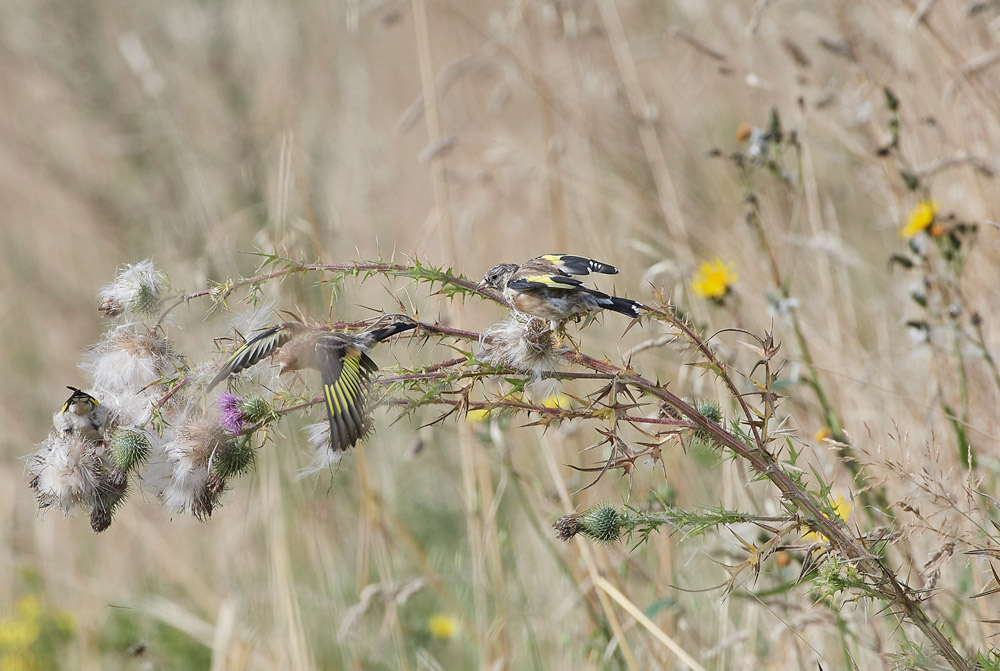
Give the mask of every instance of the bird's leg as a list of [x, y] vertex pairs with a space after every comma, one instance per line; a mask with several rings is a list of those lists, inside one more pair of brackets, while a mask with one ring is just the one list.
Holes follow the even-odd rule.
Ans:
[[562, 340], [564, 333], [560, 323], [554, 320], [549, 320], [549, 330], [553, 333], [554, 339], [554, 347], [558, 349], [562, 348]]
[[574, 351], [578, 352], [580, 351], [580, 347], [565, 330], [565, 322], [550, 322], [551, 332], [553, 333], [554, 339], [553, 347], [556, 349], [567, 349], [564, 344], [564, 340], [568, 340], [571, 347]]

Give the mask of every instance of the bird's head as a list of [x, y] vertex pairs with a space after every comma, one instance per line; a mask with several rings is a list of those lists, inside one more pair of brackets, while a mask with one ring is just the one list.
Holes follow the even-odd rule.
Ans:
[[514, 273], [518, 270], [518, 265], [510, 263], [503, 263], [492, 267], [484, 276], [477, 289], [489, 288], [502, 292], [506, 284]]
[[94, 407], [101, 405], [94, 397], [79, 389], [71, 386], [66, 387], [74, 392], [62, 407], [61, 413], [71, 412], [78, 415], [85, 415], [90, 413]]

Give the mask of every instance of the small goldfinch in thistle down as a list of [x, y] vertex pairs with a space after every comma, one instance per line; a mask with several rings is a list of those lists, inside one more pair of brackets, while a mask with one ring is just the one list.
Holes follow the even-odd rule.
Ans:
[[377, 327], [377, 323], [365, 331], [357, 334], [339, 333], [297, 322], [284, 322], [266, 330], [237, 348], [227, 359], [208, 387], [208, 392], [223, 380], [273, 354], [279, 365], [279, 375], [307, 368], [317, 369], [321, 373], [325, 403], [328, 416], [332, 449], [339, 451], [354, 445], [365, 435], [367, 426], [367, 399], [372, 375], [379, 369], [368, 355], [368, 351], [378, 343], [396, 334], [416, 328], [417, 324], [400, 315], [388, 315], [394, 322], [386, 326]]
[[57, 431], [64, 436], [77, 435], [89, 440], [98, 441], [103, 439], [103, 429], [109, 415], [109, 410], [90, 394], [71, 386], [66, 387], [74, 392], [63, 405], [60, 411], [53, 415], [53, 424]]
[[510, 263], [496, 265], [487, 272], [478, 288], [488, 287], [500, 292], [517, 312], [547, 319], [552, 330], [556, 330], [565, 320], [580, 317], [595, 310], [606, 309], [634, 318], [638, 317], [641, 304], [635, 301], [610, 295], [588, 287], [580, 280], [572, 276], [585, 276], [591, 273], [618, 274], [618, 268], [586, 257], [560, 254], [550, 254], [537, 257], [519, 265]]

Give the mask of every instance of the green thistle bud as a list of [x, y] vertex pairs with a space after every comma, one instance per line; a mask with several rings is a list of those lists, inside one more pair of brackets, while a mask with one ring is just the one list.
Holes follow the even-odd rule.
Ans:
[[578, 534], [582, 534], [600, 543], [611, 543], [616, 541], [620, 538], [625, 518], [615, 507], [607, 503], [598, 503], [582, 513], [566, 515], [558, 519], [553, 525], [560, 540], [566, 541]]
[[142, 464], [150, 455], [150, 445], [148, 439], [141, 433], [124, 429], [116, 432], [111, 439], [109, 449], [111, 457], [115, 464], [124, 471], [128, 471]]
[[[694, 404], [697, 411], [706, 418], [717, 424], [722, 420], [722, 414], [719, 406], [715, 401], [703, 399], [698, 401]], [[710, 434], [704, 428], [696, 428], [693, 434], [693, 442], [700, 444], [706, 444], [710, 443]]]
[[135, 294], [130, 305], [131, 309], [138, 314], [147, 316], [152, 315], [157, 311], [159, 305], [160, 295], [159, 286], [150, 284], [141, 284]]
[[255, 425], [265, 421], [273, 417], [274, 413], [273, 408], [265, 399], [258, 397], [253, 398], [249, 398], [239, 403], [237, 407], [242, 414], [243, 421], [249, 425]]
[[224, 480], [230, 477], [244, 474], [254, 469], [256, 453], [248, 436], [232, 441], [214, 455], [213, 460], [213, 469], [220, 479]]

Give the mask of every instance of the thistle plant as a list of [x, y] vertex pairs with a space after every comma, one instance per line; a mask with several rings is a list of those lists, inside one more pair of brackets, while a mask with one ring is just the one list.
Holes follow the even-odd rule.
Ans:
[[[707, 338], [662, 297], [648, 303], [632, 329], [658, 325], [684, 343], [687, 356], [716, 381], [732, 408], [724, 413], [717, 402], [688, 399], [644, 371], [641, 353], [620, 365], [573, 347], [560, 347], [541, 323], [516, 317], [482, 332], [415, 318], [417, 339], [445, 344], [456, 357], [385, 370], [376, 381], [388, 407], [428, 425], [461, 420], [472, 410], [543, 426], [568, 422], [592, 433], [600, 457], [593, 465], [580, 467], [592, 484], [613, 473], [624, 475], [630, 487], [638, 463], [663, 460], [664, 450], [696, 446], [740, 463], [755, 479], [769, 483], [771, 513], [714, 508], [682, 510], [655, 496], [645, 505], [598, 504], [555, 521], [556, 536], [563, 540], [582, 537], [607, 545], [624, 539], [635, 548], [663, 530], [692, 537], [725, 527], [739, 543], [738, 561], [722, 561], [730, 594], [750, 576], [755, 579], [773, 562], [780, 567], [798, 556], [799, 575], [783, 588], [801, 590], [834, 609], [859, 600], [878, 603], [886, 615], [920, 631], [936, 653], [955, 669], [971, 669], [974, 663], [925, 609], [926, 594], [898, 572], [890, 558], [898, 535], [889, 527], [862, 528], [846, 522], [822, 473], [799, 466], [803, 448], [793, 437], [781, 408], [782, 349], [772, 334], [735, 329]], [[258, 295], [268, 283], [303, 274], [317, 278], [326, 286], [378, 277], [408, 283], [452, 300], [485, 300], [504, 306], [503, 298], [448, 270], [423, 263], [363, 262], [340, 264], [304, 264], [269, 255], [257, 275], [165, 297], [158, 315], [121, 311], [86, 358], [84, 368], [91, 376], [91, 393], [112, 410], [103, 440], [61, 445], [61, 436], [50, 436], [31, 459], [30, 475], [41, 505], [55, 505], [66, 512], [89, 506], [95, 531], [107, 529], [130, 487], [152, 492], [170, 511], [208, 520], [237, 478], [253, 472], [257, 451], [282, 441], [272, 429], [288, 415], [308, 413], [329, 400], [292, 386], [264, 385], [252, 373], [236, 383], [247, 395], [221, 391], [206, 399], [206, 386], [219, 365], [219, 355], [198, 364], [174, 350], [163, 316], [183, 303], [189, 311], [202, 304], [206, 312], [231, 309], [237, 300]], [[578, 402], [550, 402], [531, 393], [531, 385], [543, 380], [589, 384], [589, 393]], [[338, 463], [345, 453], [329, 450], [328, 423], [308, 428], [316, 471]], [[754, 354], [753, 366], [741, 371], [718, 353], [715, 338], [738, 335]], [[359, 329], [359, 322], [331, 323], [330, 329]], [[117, 301], [130, 305], [128, 295], [117, 294]], [[143, 278], [162, 278], [151, 269]]]

